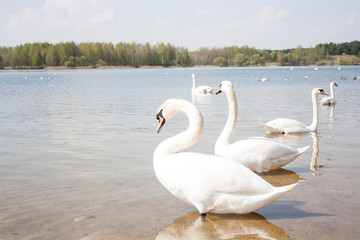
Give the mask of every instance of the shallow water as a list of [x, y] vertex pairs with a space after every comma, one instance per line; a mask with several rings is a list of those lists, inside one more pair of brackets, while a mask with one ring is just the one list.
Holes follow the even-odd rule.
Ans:
[[[318, 72], [312, 67], [295, 67], [292, 71], [287, 67], [270, 68], [199, 68], [131, 69], [38, 71], [0, 71], [0, 120], [0, 239], [149, 239], [194, 236], [204, 236], [208, 239], [235, 239], [241, 236], [286, 239], [355, 239], [359, 235], [360, 199], [359, 149], [360, 111], [359, 80], [352, 79], [360, 74], [360, 67], [319, 67]], [[310, 93], [313, 87], [322, 87], [328, 93], [330, 81], [336, 81], [339, 86], [335, 91], [337, 103], [335, 107], [320, 107], [318, 134], [268, 136], [298, 147], [312, 145], [308, 151], [281, 170], [262, 174], [265, 179], [278, 187], [303, 179], [292, 191], [266, 207], [246, 216], [223, 215], [210, 215], [206, 222], [197, 219], [195, 208], [177, 200], [161, 186], [154, 174], [152, 164], [152, 153], [160, 142], [186, 128], [188, 123], [185, 116], [178, 115], [166, 124], [160, 134], [156, 133], [157, 122], [155, 116], [158, 107], [167, 98], [182, 98], [195, 102], [204, 116], [205, 126], [203, 137], [189, 151], [212, 153], [214, 144], [225, 123], [227, 116], [227, 103], [225, 95], [208, 95], [192, 99], [190, 90], [192, 85], [190, 73], [197, 73], [197, 85], [209, 85], [217, 88], [221, 81], [227, 79], [233, 82], [239, 104], [239, 117], [234, 139], [256, 136], [266, 136], [264, 129], [258, 124], [258, 120], [268, 121], [278, 117], [290, 117], [309, 125], [312, 119], [311, 98]], [[269, 77], [268, 82], [259, 81], [264, 77]]]

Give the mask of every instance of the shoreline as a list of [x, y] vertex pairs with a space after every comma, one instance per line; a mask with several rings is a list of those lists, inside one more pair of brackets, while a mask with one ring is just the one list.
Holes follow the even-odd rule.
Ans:
[[[131, 69], [142, 68], [146, 69], [153, 68], [205, 68], [220, 67], [218, 68], [237, 67], [242, 68], [249, 67], [319, 67], [318, 65], [303, 65], [287, 66], [283, 66], [276, 64], [267, 64], [263, 66], [235, 66], [237, 65], [232, 66], [222, 67], [215, 65], [197, 65], [184, 67], [178, 66], [167, 66], [169, 67], [161, 66], [141, 66], [137, 67], [127, 66], [98, 66], [100, 67], [92, 66], [78, 66], [74, 67], [56, 66], [50, 66], [34, 68], [32, 67], [27, 67], [25, 66], [21, 68], [17, 68], [7, 67], [0, 68], [0, 72], [2, 70], [61, 70], [82, 69]], [[328, 66], [360, 66], [360, 65], [346, 65], [334, 64], [332, 65], [323, 65], [320, 67]]]

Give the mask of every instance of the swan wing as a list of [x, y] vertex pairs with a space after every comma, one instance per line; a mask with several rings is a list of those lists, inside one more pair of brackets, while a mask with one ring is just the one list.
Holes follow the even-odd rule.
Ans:
[[268, 132], [277, 133], [287, 133], [306, 132], [307, 130], [307, 126], [306, 126], [302, 123], [298, 121], [293, 119], [283, 118], [277, 118], [277, 119], [264, 123], [260, 122]]
[[[165, 156], [160, 159], [154, 159], [154, 166], [155, 172], [160, 182], [174, 195], [180, 199], [195, 205], [200, 212], [206, 212], [212, 209], [216, 212], [234, 212], [241, 213], [254, 211], [268, 204], [268, 200], [273, 201], [292, 188], [280, 190], [274, 187], [249, 169], [239, 163], [224, 157], [197, 153], [184, 152]], [[240, 211], [239, 206], [242, 206]]]
[[200, 87], [196, 87], [194, 91], [197, 92], [205, 93], [209, 93], [214, 91], [214, 88], [213, 88], [209, 86], [198, 86]]
[[279, 168], [291, 162], [303, 153], [307, 148], [301, 149], [297, 149], [291, 146], [281, 142], [266, 138], [260, 137], [256, 138], [250, 138], [241, 140], [231, 144], [228, 148], [225, 148], [223, 153], [219, 154], [225, 156], [241, 163], [252, 170], [256, 172], [260, 172], [267, 171]]

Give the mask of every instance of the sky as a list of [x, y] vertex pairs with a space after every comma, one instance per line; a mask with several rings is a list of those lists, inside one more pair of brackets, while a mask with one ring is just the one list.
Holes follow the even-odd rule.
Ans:
[[71, 41], [76, 43], [85, 42], [103, 42], [107, 43], [132, 42], [143, 44], [169, 43], [177, 47], [185, 47], [192, 51], [204, 47], [248, 46], [260, 49], [267, 49], [276, 50], [300, 47], [314, 47], [320, 43], [339, 43], [360, 40], [360, 0], [344, 0], [340, 1], [328, 0], [179, 0], [52, 0], [0, 0], [0, 46], [10, 47], [26, 43], [41, 42], [57, 43]]

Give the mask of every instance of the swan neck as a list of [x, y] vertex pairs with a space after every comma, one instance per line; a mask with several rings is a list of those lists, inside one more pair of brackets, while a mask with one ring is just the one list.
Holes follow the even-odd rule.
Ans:
[[334, 90], [334, 86], [331, 84], [330, 88], [331, 96], [332, 99], [335, 99]]
[[215, 147], [215, 153], [222, 150], [220, 150], [220, 149], [230, 144], [230, 141], [235, 130], [236, 126], [238, 110], [236, 95], [233, 89], [230, 90], [232, 91], [227, 91], [225, 92], [227, 97], [228, 103], [228, 109], [229, 111], [227, 120], [223, 130], [217, 140]]
[[188, 118], [189, 122], [188, 128], [184, 131], [176, 135], [165, 140], [159, 144], [155, 151], [154, 156], [160, 156], [172, 154], [179, 152], [192, 146], [198, 141], [203, 131], [203, 118], [197, 107], [189, 103], [185, 105], [180, 109], [178, 109], [178, 112], [182, 112], [186, 114]]
[[196, 87], [196, 78], [197, 77], [193, 76], [192, 75], [193, 81], [192, 89], [194, 90]]
[[313, 119], [312, 123], [309, 127], [311, 131], [315, 131], [317, 130], [318, 120], [318, 109], [317, 96], [316, 94], [312, 94], [313, 111]]

